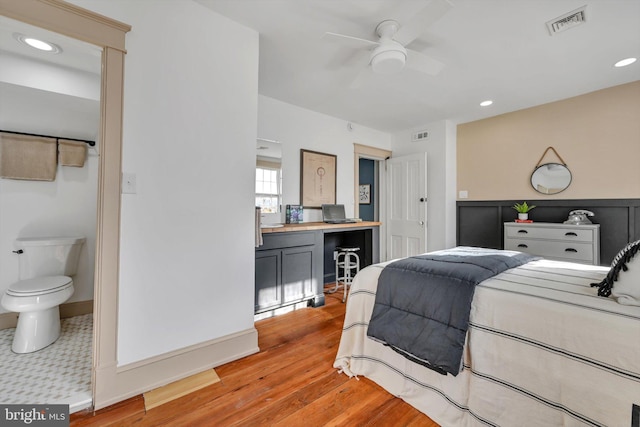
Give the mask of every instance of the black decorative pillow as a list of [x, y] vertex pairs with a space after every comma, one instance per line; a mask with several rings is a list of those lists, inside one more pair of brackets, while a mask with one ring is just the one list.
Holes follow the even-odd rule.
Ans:
[[640, 249], [640, 240], [628, 244], [617, 254], [612, 263], [611, 268], [607, 275], [602, 282], [590, 284], [593, 287], [598, 287], [598, 295], [606, 297], [613, 295], [620, 304], [640, 306], [640, 255], [636, 256]]

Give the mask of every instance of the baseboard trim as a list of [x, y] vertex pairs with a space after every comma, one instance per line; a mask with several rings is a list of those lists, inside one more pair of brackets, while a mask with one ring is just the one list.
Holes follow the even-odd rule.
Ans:
[[164, 354], [123, 366], [115, 366], [111, 364], [96, 368], [95, 375], [104, 379], [99, 382], [94, 394], [94, 409], [98, 410], [135, 396], [204, 371], [258, 352], [258, 335], [255, 327], [240, 332]]
[[[86, 300], [88, 301], [83, 301], [67, 303], [60, 306], [60, 314], [61, 318], [68, 318], [91, 313], [93, 312], [93, 300]], [[18, 313], [12, 312], [0, 314], [0, 330], [17, 327]]]
[[61, 318], [68, 318], [77, 316], [87, 314], [93, 313], [94, 300], [86, 300], [88, 301], [83, 301], [67, 303], [60, 306], [60, 314]]
[[5, 329], [11, 328], [15, 328], [17, 324], [18, 317], [18, 313], [12, 312], [7, 312], [9, 313], [4, 313], [0, 314], [0, 330]]

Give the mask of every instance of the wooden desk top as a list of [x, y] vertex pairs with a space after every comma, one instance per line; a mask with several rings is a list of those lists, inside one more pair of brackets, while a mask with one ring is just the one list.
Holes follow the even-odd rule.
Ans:
[[275, 228], [261, 228], [262, 233], [277, 233], [281, 232], [304, 231], [332, 229], [354, 228], [369, 227], [376, 227], [381, 225], [381, 222], [371, 221], [363, 221], [361, 222], [337, 224], [330, 224], [322, 222], [306, 222], [295, 224], [285, 224], [281, 227]]

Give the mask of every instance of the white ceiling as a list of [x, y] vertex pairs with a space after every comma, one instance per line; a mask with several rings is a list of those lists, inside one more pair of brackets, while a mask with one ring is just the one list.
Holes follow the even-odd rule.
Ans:
[[[32, 60], [55, 65], [66, 68], [80, 70], [99, 75], [101, 70], [101, 59], [102, 49], [91, 44], [34, 26], [2, 16], [0, 16], [0, 52], [4, 51], [14, 55], [18, 55], [30, 58]], [[16, 41], [16, 33], [36, 38], [53, 43], [62, 48], [62, 53], [55, 54], [39, 51]]]
[[[100, 93], [101, 49], [87, 43], [1, 16], [0, 17], [0, 129], [4, 130], [93, 140], [97, 138], [100, 118]], [[15, 34], [20, 34], [54, 43], [63, 49], [59, 54], [47, 53], [31, 48], [17, 40]]]
[[[424, 31], [409, 47], [444, 63], [445, 67], [437, 76], [430, 76], [406, 68], [396, 75], [375, 75], [354, 88], [352, 83], [367, 65], [367, 53], [322, 38], [327, 31], [376, 40], [375, 25], [386, 19], [395, 19], [403, 26], [432, 0], [195, 0], [200, 3], [260, 33], [260, 57], [259, 92], [265, 96], [387, 132], [419, 128], [425, 124], [444, 119], [462, 123], [546, 103], [640, 79], [640, 61], [626, 68], [613, 68], [613, 62], [631, 56], [640, 57], [640, 0], [450, 0], [454, 7]], [[19, 55], [96, 75], [100, 72], [100, 48], [0, 17], [0, 54]], [[586, 4], [587, 23], [550, 37], [545, 23]], [[37, 36], [62, 45], [63, 55], [43, 54], [18, 44], [13, 36], [16, 31]], [[494, 100], [493, 106], [482, 108], [478, 103], [486, 99]]]
[[[387, 132], [418, 128], [422, 125], [444, 119], [462, 123], [550, 102], [640, 79], [640, 61], [626, 68], [613, 68], [614, 62], [627, 57], [640, 57], [640, 0], [451, 0], [453, 7], [443, 17], [427, 28], [419, 38], [408, 46], [444, 63], [444, 70], [434, 77], [405, 68], [398, 75], [376, 75], [356, 88], [349, 87], [368, 62], [367, 56], [358, 56], [356, 50], [322, 38], [324, 32], [334, 32], [377, 41], [374, 31], [377, 24], [386, 19], [394, 19], [403, 25], [431, 0], [195, 0], [200, 3], [260, 33], [260, 57], [259, 92], [263, 95]], [[545, 23], [586, 4], [586, 23], [551, 37]], [[495, 101], [491, 107], [482, 108], [478, 104], [487, 98]]]

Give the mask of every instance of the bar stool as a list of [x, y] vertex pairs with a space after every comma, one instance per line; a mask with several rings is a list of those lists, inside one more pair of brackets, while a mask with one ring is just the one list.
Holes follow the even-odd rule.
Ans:
[[361, 249], [358, 247], [343, 247], [335, 247], [338, 252], [336, 259], [336, 285], [332, 292], [337, 291], [340, 286], [344, 287], [343, 303], [346, 301], [348, 288], [352, 285], [353, 277], [359, 272], [360, 266], [359, 254], [355, 253]]

